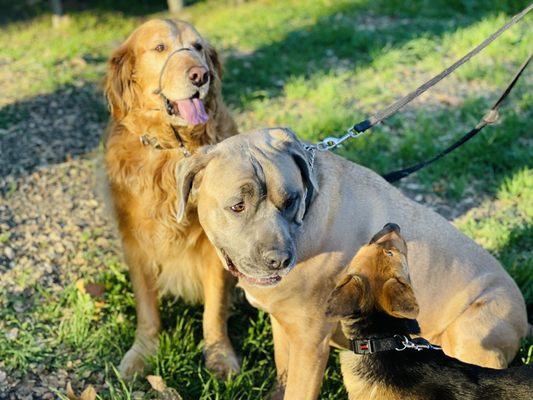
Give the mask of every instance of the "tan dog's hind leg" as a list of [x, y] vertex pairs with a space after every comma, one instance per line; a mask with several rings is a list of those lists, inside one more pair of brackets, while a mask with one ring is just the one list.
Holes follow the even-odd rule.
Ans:
[[158, 305], [158, 293], [156, 283], [157, 278], [155, 270], [148, 265], [149, 261], [140, 254], [139, 248], [136, 242], [129, 245], [124, 242], [124, 248], [126, 260], [129, 267], [130, 278], [136, 300], [136, 305], [137, 325], [134, 343], [124, 356], [119, 367], [119, 371], [124, 378], [130, 378], [136, 373], [142, 374], [145, 370], [147, 358], [156, 354], [158, 346], [158, 335], [160, 328], [160, 319]]
[[[313, 400], [318, 398], [330, 350], [329, 340], [329, 336], [319, 338], [315, 338], [306, 335], [304, 331], [299, 334], [294, 336], [289, 333], [290, 348], [288, 373], [284, 399], [287, 400]], [[307, 332], [313, 332], [313, 328], [309, 327]]]
[[441, 344], [445, 353], [464, 362], [479, 365], [485, 367], [501, 369], [505, 368], [515, 355], [520, 345], [521, 334], [520, 329], [520, 324], [518, 320], [516, 326], [511, 325], [510, 321], [516, 319], [508, 316], [499, 320], [496, 316], [500, 313], [493, 308], [498, 306], [497, 301], [491, 302], [479, 300], [474, 303], [447, 328], [441, 337]]
[[233, 349], [228, 336], [227, 329], [228, 306], [230, 303], [230, 293], [235, 284], [233, 278], [226, 272], [217, 256], [211, 247], [210, 254], [203, 261], [206, 268], [203, 278], [204, 300], [203, 329], [205, 344], [205, 352], [206, 366], [220, 377], [224, 378], [233, 373], [237, 373], [240, 368], [240, 363]]

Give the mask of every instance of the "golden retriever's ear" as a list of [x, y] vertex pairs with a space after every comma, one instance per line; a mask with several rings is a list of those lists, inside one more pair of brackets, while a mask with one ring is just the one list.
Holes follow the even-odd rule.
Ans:
[[380, 304], [384, 311], [395, 317], [401, 318], [416, 319], [419, 312], [419, 307], [412, 288], [407, 281], [401, 278], [391, 278], [383, 284], [382, 294], [380, 300]]
[[195, 155], [185, 158], [179, 162], [176, 171], [176, 178], [178, 193], [177, 197], [179, 202], [176, 217], [177, 221], [180, 223], [184, 222], [186, 215], [186, 206], [193, 186], [194, 180], [198, 173], [204, 169], [213, 157], [213, 153], [209, 153], [210, 146], [205, 146], [200, 148]]
[[368, 294], [366, 278], [356, 275], [348, 275], [342, 279], [331, 293], [327, 301], [326, 316], [332, 318], [344, 318], [359, 314], [363, 309], [366, 302], [366, 297]]
[[215, 48], [212, 45], [208, 44], [206, 46], [206, 51], [208, 59], [211, 65], [210, 64], [210, 69], [216, 72], [217, 75], [219, 79], [222, 79], [222, 66], [219, 55]]
[[131, 109], [134, 103], [136, 97], [135, 92], [135, 83], [134, 79], [135, 69], [135, 61], [133, 52], [126, 42], [112, 54], [108, 64], [108, 72], [105, 85], [105, 92], [109, 105], [112, 116], [117, 120], [121, 119], [126, 116]]

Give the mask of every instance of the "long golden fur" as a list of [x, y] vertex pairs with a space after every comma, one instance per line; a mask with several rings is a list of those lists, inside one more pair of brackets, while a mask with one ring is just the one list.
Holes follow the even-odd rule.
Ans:
[[[141, 25], [112, 55], [109, 62], [105, 90], [112, 116], [105, 143], [105, 159], [110, 197], [122, 241], [125, 260], [128, 265], [136, 300], [137, 324], [135, 342], [121, 362], [120, 371], [127, 377], [144, 369], [146, 358], [157, 352], [159, 325], [158, 296], [167, 292], [191, 302], [205, 301], [205, 309], [203, 323], [207, 365], [222, 375], [238, 370], [239, 366], [226, 332], [226, 315], [229, 291], [233, 284], [232, 278], [226, 273], [193, 213], [182, 223], [177, 222], [176, 168], [185, 156], [173, 128], [177, 131], [187, 151], [193, 153], [199, 146], [215, 143], [237, 133], [237, 128], [222, 100], [220, 79], [221, 67], [216, 51], [186, 22], [166, 20], [152, 20]], [[195, 98], [204, 104], [208, 119], [206, 123], [191, 125], [180, 113], [168, 113], [166, 101], [173, 105], [182, 100], [188, 102]], [[208, 82], [200, 87], [191, 82], [191, 72], [193, 68], [208, 72]], [[153, 144], [142, 143], [141, 138], [145, 134]]]

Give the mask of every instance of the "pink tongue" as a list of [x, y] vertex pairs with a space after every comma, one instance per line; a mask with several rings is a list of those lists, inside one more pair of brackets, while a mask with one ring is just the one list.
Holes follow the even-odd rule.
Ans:
[[207, 123], [208, 117], [203, 104], [200, 99], [195, 98], [193, 99], [180, 100], [176, 102], [180, 115], [186, 120], [189, 125], [197, 125]]

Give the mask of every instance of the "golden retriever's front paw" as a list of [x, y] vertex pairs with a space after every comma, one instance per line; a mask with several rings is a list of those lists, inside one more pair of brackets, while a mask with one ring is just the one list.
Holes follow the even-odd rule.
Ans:
[[123, 379], [129, 380], [133, 378], [135, 374], [143, 376], [147, 371], [147, 358], [139, 350], [136, 345], [133, 345], [123, 357], [119, 366], [119, 370], [120, 374]]
[[215, 374], [218, 378], [223, 379], [227, 378], [229, 375], [238, 373], [240, 369], [240, 363], [231, 345], [222, 343], [216, 343], [205, 347], [204, 354], [207, 368]]

